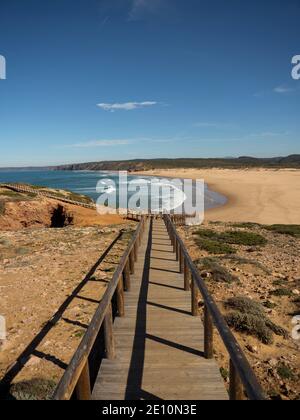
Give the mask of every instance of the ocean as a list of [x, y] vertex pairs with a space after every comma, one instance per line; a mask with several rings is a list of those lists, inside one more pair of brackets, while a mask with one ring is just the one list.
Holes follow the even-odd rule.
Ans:
[[[114, 181], [116, 186], [117, 191], [119, 187], [119, 182], [118, 173], [113, 172], [83, 171], [67, 171], [33, 170], [10, 170], [0, 169], [0, 183], [23, 183], [58, 189], [65, 189], [79, 194], [83, 194], [90, 197], [96, 202], [100, 194], [96, 190], [97, 183], [103, 181], [108, 178]], [[209, 189], [207, 185], [205, 185], [204, 201], [206, 210], [212, 208], [226, 204], [227, 198]], [[128, 177], [128, 182], [132, 181], [137, 182], [137, 180], [142, 178], [148, 182], [152, 178], [130, 174]], [[158, 178], [160, 185], [167, 185], [168, 181], [164, 178]]]

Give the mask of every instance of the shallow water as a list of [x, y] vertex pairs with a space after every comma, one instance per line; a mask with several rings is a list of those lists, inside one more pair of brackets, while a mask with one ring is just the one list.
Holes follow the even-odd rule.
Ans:
[[[81, 171], [60, 171], [38, 170], [0, 170], [0, 183], [15, 183], [24, 183], [59, 189], [65, 189], [77, 193], [86, 195], [90, 197], [95, 201], [98, 199], [99, 195], [96, 190], [96, 186], [99, 181], [109, 178], [115, 182], [117, 191], [119, 187], [119, 181], [118, 174], [113, 172]], [[206, 209], [217, 207], [226, 203], [227, 198], [211, 190], [205, 184], [205, 196], [204, 200]], [[142, 177], [135, 175], [128, 175], [128, 181], [131, 182], [143, 178], [146, 184], [149, 184], [150, 177]], [[166, 185], [169, 183], [167, 179], [163, 178], [159, 178], [159, 185]], [[176, 194], [174, 194], [175, 200], [176, 202]], [[129, 194], [129, 198], [133, 193]]]

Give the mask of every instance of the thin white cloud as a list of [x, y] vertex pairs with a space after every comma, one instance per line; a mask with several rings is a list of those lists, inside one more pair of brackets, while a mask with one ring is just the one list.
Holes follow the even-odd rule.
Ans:
[[66, 148], [86, 148], [105, 147], [113, 147], [125, 145], [128, 145], [132, 143], [132, 140], [126, 139], [120, 139], [108, 140], [104, 139], [102, 140], [96, 140], [87, 142], [77, 143], [69, 145], [63, 146]]
[[257, 92], [252, 96], [259, 98], [267, 97], [272, 94], [284, 95], [287, 94], [291, 93], [295, 93], [299, 91], [299, 88], [286, 85], [281, 85], [277, 86], [271, 90], [267, 91], [268, 90], [264, 91]]
[[157, 102], [153, 101], [145, 101], [141, 102], [136, 102], [116, 103], [101, 103], [97, 104], [98, 107], [105, 111], [114, 112], [120, 110], [130, 111], [133, 110], [157, 105]]
[[292, 92], [295, 90], [291, 88], [286, 86], [277, 86], [279, 87], [275, 87], [273, 91], [276, 93], [281, 94], [290, 93], [288, 92]]
[[288, 131], [284, 132], [279, 132], [265, 131], [265, 132], [249, 134], [248, 137], [255, 138], [270, 138], [277, 137], [288, 136], [290, 133]]
[[209, 122], [198, 122], [194, 124], [195, 127], [202, 128], [213, 128], [228, 129], [232, 129], [237, 128], [239, 127], [235, 124], [227, 123]]

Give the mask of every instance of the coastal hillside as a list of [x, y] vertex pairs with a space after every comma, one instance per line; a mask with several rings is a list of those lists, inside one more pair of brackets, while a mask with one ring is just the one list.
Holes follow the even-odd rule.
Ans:
[[[56, 190], [49, 188], [45, 188], [21, 185], [21, 191], [17, 191], [6, 188], [0, 185], [0, 230], [17, 230], [25, 228], [59, 228], [69, 226], [82, 226], [105, 225], [109, 224], [122, 223], [122, 218], [114, 215], [99, 215], [94, 208], [86, 208], [84, 206], [93, 204], [92, 200], [88, 197], [63, 190]], [[28, 188], [28, 192], [23, 192], [22, 188]], [[78, 203], [76, 205], [71, 203]]]
[[237, 158], [191, 158], [169, 159], [141, 159], [121, 161], [102, 161], [76, 164], [64, 165], [55, 167], [51, 169], [64, 170], [116, 170], [139, 171], [159, 169], [186, 168], [259, 168], [300, 168], [300, 154], [285, 157], [263, 158], [250, 157], [244, 156]]
[[[300, 272], [299, 268], [300, 244], [300, 225], [262, 225], [251, 223], [210, 222], [198, 227], [185, 227], [180, 229], [181, 235], [198, 269], [211, 293], [251, 364], [259, 380], [270, 399], [299, 400], [300, 393], [299, 370], [300, 363], [299, 350], [299, 341], [292, 339], [292, 317], [299, 314], [300, 306]], [[215, 356], [218, 361], [223, 378], [229, 384], [229, 371], [228, 356], [219, 337], [215, 332]], [[203, 308], [203, 299], [200, 304]]]

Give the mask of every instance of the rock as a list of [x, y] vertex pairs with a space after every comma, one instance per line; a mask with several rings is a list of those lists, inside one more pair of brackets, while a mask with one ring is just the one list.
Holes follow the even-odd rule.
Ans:
[[254, 354], [258, 353], [258, 348], [257, 346], [253, 346], [249, 344], [249, 345], [246, 346], [247, 350]]
[[278, 362], [276, 359], [273, 358], [269, 360], [268, 363], [269, 365], [273, 367], [277, 366]]
[[204, 278], [211, 278], [212, 276], [213, 275], [209, 272], [205, 272], [201, 273], [201, 276]]
[[257, 251], [258, 250], [254, 247], [250, 247], [252, 248], [249, 248], [245, 251], [251, 253], [252, 253]]
[[292, 293], [295, 295], [300, 295], [300, 291], [298, 289], [294, 289], [293, 291], [292, 289]]

